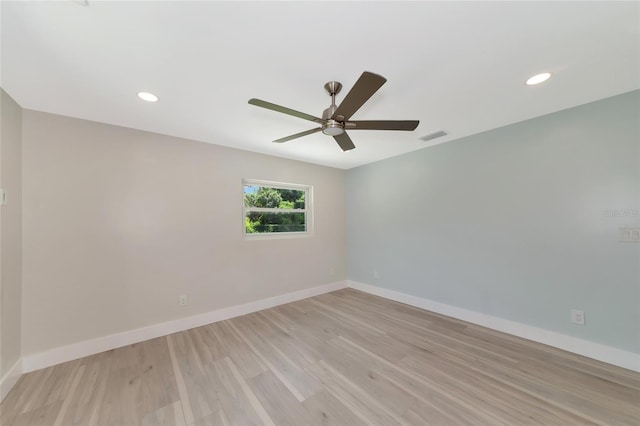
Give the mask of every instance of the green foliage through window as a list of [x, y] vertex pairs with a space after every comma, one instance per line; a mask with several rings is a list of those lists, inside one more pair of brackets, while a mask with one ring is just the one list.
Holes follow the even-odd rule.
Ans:
[[308, 229], [306, 197], [308, 191], [306, 187], [301, 189], [264, 186], [256, 184], [244, 183], [245, 231], [248, 234], [287, 233], [305, 233]]

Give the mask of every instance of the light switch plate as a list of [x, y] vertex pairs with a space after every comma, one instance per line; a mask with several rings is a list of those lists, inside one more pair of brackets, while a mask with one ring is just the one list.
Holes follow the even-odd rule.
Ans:
[[1, 189], [0, 187], [0, 205], [6, 205], [7, 203], [7, 194], [4, 189]]

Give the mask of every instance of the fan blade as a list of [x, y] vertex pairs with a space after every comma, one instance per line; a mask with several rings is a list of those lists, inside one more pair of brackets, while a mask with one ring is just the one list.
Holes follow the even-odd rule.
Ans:
[[340, 121], [348, 120], [387, 80], [382, 76], [369, 72], [365, 71], [360, 77], [350, 91], [345, 97], [341, 104], [340, 104], [331, 118], [335, 120], [339, 116], [344, 117]]
[[273, 142], [278, 143], [286, 142], [290, 140], [294, 139], [311, 134], [321, 131], [322, 129], [321, 127], [309, 130], [295, 134], [279, 139], [273, 141]]
[[336, 141], [340, 147], [343, 151], [347, 151], [355, 148], [355, 146], [350, 138], [347, 134], [346, 132], [336, 136], [333, 136]]
[[350, 121], [345, 123], [345, 128], [349, 130], [385, 130], [408, 131], [414, 131], [420, 122], [416, 120], [375, 120], [373, 121]]
[[322, 119], [313, 116], [302, 112], [297, 111], [278, 105], [269, 102], [254, 98], [253, 98], [248, 101], [249, 105], [250, 104], [282, 113], [290, 115], [307, 120], [316, 122], [321, 123]]

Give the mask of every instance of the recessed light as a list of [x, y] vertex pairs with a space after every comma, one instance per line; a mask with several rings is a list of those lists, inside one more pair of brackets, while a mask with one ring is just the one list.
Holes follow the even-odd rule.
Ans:
[[527, 85], [534, 85], [539, 84], [545, 81], [550, 78], [551, 74], [547, 72], [543, 73], [541, 73], [533, 76], [529, 78], [526, 82]]
[[139, 98], [148, 102], [156, 102], [158, 101], [158, 97], [155, 95], [151, 93], [145, 92], [140, 92], [137, 94]]

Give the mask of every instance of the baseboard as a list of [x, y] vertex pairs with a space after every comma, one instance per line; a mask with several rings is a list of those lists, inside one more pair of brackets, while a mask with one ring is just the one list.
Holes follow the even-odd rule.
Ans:
[[26, 356], [17, 362], [2, 379], [0, 383], [0, 400], [2, 400], [18, 380], [21, 374], [124, 346], [228, 319], [311, 297], [348, 287], [479, 325], [561, 349], [634, 371], [640, 372], [640, 355], [555, 332], [504, 319], [403, 293], [355, 281], [341, 281], [222, 309], [158, 324], [59, 347], [43, 352]]
[[347, 286], [361, 291], [423, 309], [486, 327], [495, 330], [561, 349], [613, 365], [638, 372], [640, 372], [640, 355], [630, 352], [593, 342], [532, 326], [445, 304], [387, 289], [354, 281], [349, 281]]
[[149, 326], [55, 348], [47, 351], [23, 357], [22, 369], [25, 373], [98, 353], [155, 338], [251, 313], [341, 289], [347, 287], [347, 280], [328, 284], [268, 298], [240, 305], [220, 309], [201, 314]]
[[22, 359], [19, 359], [0, 380], [0, 402], [1, 402], [17, 382], [23, 373], [23, 366]]

